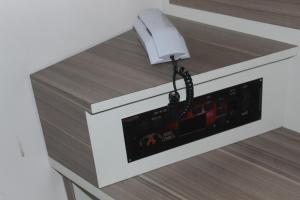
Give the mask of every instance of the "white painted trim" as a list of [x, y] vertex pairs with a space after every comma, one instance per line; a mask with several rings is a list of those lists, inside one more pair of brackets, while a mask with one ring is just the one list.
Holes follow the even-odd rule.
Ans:
[[293, 58], [293, 65], [289, 67], [289, 77], [288, 81], [289, 85], [286, 92], [286, 100], [284, 118], [284, 124], [283, 126], [287, 128], [295, 131], [300, 133], [300, 122], [298, 113], [300, 112], [300, 103], [299, 105], [300, 99], [300, 81], [299, 77], [300, 71], [300, 56]]
[[[291, 57], [296, 56], [298, 52], [298, 46], [290, 49], [283, 51], [271, 54], [254, 59], [249, 60], [241, 63], [239, 63], [204, 73], [193, 76], [193, 81], [195, 85], [199, 84], [222, 77], [226, 76], [257, 67], [285, 59]], [[121, 106], [139, 101], [156, 96], [163, 94], [169, 93], [173, 88], [172, 82], [156, 87], [137, 92], [126, 95], [101, 102], [96, 103], [91, 105], [91, 110], [93, 114], [101, 112]], [[179, 80], [181, 81], [177, 81], [178, 88], [185, 88], [183, 80]]]
[[78, 185], [73, 184], [74, 193], [75, 197], [76, 200], [92, 200], [84, 191], [77, 186]]
[[[49, 157], [49, 162], [52, 167], [57, 171], [62, 174], [69, 179], [74, 183], [78, 185], [91, 194], [98, 198], [102, 200], [115, 200], [100, 189], [91, 184], [82, 178], [78, 175], [73, 172], [58, 162], [50, 158]], [[80, 200], [79, 198], [78, 200]]]

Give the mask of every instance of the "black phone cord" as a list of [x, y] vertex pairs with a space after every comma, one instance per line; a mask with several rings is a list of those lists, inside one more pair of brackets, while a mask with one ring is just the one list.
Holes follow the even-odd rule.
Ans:
[[[191, 106], [193, 102], [194, 94], [194, 87], [191, 75], [190, 74], [184, 67], [180, 67], [179, 68], [178, 63], [175, 59], [174, 56], [169, 57], [171, 58], [173, 65], [173, 85], [174, 91], [170, 93], [169, 94], [169, 106], [171, 114], [173, 119], [178, 121], [184, 117], [190, 109]], [[178, 109], [178, 104], [180, 100], [180, 96], [177, 89], [176, 82], [176, 78], [177, 74], [181, 76], [184, 80], [186, 88], [186, 99], [184, 107], [181, 113], [179, 115], [177, 111]]]

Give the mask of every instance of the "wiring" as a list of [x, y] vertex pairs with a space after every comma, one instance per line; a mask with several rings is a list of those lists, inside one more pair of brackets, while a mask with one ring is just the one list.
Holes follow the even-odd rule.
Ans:
[[[192, 78], [188, 70], [187, 70], [183, 67], [178, 66], [178, 64], [177, 60], [175, 60], [174, 56], [169, 57], [171, 58], [173, 66], [173, 85], [174, 91], [170, 92], [169, 95], [169, 111], [171, 115], [172, 120], [174, 120], [178, 121], [184, 117], [190, 109], [191, 106], [193, 102], [194, 94], [194, 87], [193, 83]], [[176, 77], [177, 75], [181, 76], [184, 80], [186, 88], [186, 100], [184, 104], [184, 106], [180, 114], [178, 111], [178, 106], [180, 99], [180, 95], [177, 88], [176, 83]]]

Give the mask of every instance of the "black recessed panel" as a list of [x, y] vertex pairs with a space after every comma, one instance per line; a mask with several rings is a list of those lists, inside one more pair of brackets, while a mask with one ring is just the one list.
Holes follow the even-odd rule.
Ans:
[[[132, 162], [161, 152], [173, 148], [234, 128], [256, 121], [261, 119], [261, 111], [262, 93], [263, 79], [258, 79], [253, 81], [245, 83], [228, 88], [201, 96], [195, 98], [190, 112], [179, 123], [170, 122], [168, 119], [167, 107], [163, 107], [123, 119], [122, 120], [128, 162]], [[179, 109], [183, 108], [184, 102], [179, 104]]]

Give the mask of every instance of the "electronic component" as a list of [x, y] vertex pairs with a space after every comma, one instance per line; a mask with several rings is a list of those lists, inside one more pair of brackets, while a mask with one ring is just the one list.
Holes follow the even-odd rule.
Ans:
[[[169, 115], [168, 107], [164, 107], [123, 119], [122, 121], [128, 161], [130, 162], [185, 144], [228, 130], [240, 126], [253, 122], [262, 118], [261, 117], [262, 85], [262, 79], [252, 81], [211, 93], [203, 96], [195, 97], [189, 111], [178, 121], [170, 120]], [[185, 107], [185, 102], [180, 102], [177, 109], [181, 112]]]

